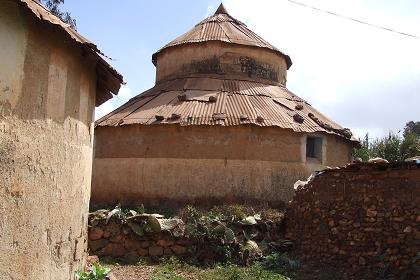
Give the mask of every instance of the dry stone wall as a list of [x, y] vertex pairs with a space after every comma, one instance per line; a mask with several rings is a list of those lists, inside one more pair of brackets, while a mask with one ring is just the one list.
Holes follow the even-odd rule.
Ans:
[[420, 166], [413, 163], [405, 163], [400, 165], [352, 164], [342, 168], [326, 170], [321, 172], [305, 185], [301, 185], [296, 189], [295, 196], [289, 207], [287, 214], [287, 237], [294, 240], [304, 260], [310, 263], [331, 265], [343, 270], [351, 275], [356, 275], [360, 274], [369, 275], [373, 278], [386, 275], [393, 275], [400, 279], [414, 279], [420, 276], [419, 272], [420, 230]]
[[112, 210], [101, 209], [89, 214], [89, 254], [101, 257], [111, 257], [122, 261], [135, 262], [144, 257], [156, 257], [176, 255], [182, 255], [183, 259], [207, 265], [225, 261], [244, 264], [259, 258], [263, 255], [280, 248], [284, 250], [288, 245], [283, 242], [284, 236], [284, 212], [278, 209], [262, 207], [258, 209], [253, 207], [246, 208], [236, 205], [231, 206], [216, 206], [208, 210], [199, 209], [189, 206], [179, 210], [175, 218], [165, 219], [163, 215], [157, 214], [148, 214], [127, 209], [122, 209], [118, 206]]
[[120, 222], [118, 219], [113, 219], [107, 223], [104, 220], [99, 223], [91, 223], [89, 231], [89, 254], [101, 257], [107, 257], [120, 258], [129, 261], [135, 261], [142, 257], [156, 257], [176, 255], [181, 255], [185, 254], [190, 241], [184, 238], [173, 237], [169, 232], [151, 233], [140, 236], [134, 233], [129, 226]]

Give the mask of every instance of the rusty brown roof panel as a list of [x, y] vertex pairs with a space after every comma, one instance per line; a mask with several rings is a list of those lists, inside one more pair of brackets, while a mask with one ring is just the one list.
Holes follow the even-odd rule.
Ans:
[[142, 124], [148, 124], [149, 121], [155, 118], [159, 111], [163, 109], [163, 107], [167, 106], [172, 100], [176, 99], [180, 92], [181, 91], [167, 91], [169, 92], [164, 92], [151, 99], [149, 102], [145, 103], [136, 110], [131, 113], [127, 116], [123, 118], [123, 123], [120, 125], [127, 124], [133, 124], [137, 123]]
[[224, 32], [220, 25], [221, 24], [219, 24], [215, 22], [210, 22], [207, 24], [202, 26], [202, 31], [201, 29], [202, 34], [200, 34], [200, 37], [204, 39], [202, 40], [218, 40], [218, 39], [223, 37], [224, 36]]
[[139, 98], [135, 100], [133, 99], [109, 114], [96, 121], [96, 125], [101, 126], [117, 126], [122, 124], [124, 119], [135, 111], [143, 106], [148, 102], [154, 98], [153, 96], [148, 96], [143, 98]]
[[248, 29], [246, 25], [240, 21], [234, 18], [227, 13], [220, 13], [219, 8], [215, 14], [205, 19], [199, 23], [193, 28], [187, 32], [173, 40], [167, 44], [152, 56], [152, 61], [156, 66], [157, 55], [165, 49], [168, 48], [184, 44], [205, 42], [208, 41], [220, 41], [228, 43], [245, 45], [269, 49], [281, 55], [286, 59], [287, 67], [288, 69], [293, 64], [289, 56], [272, 45], [252, 31]]
[[210, 98], [217, 98], [217, 95], [218, 91], [207, 91], [204, 94], [202, 90], [185, 90], [184, 92], [186, 101], [193, 101], [193, 100], [197, 101], [201, 101], [205, 102], [210, 101]]
[[[250, 101], [249, 96], [245, 95], [233, 94], [227, 97], [228, 101], [226, 103], [226, 112], [229, 117], [229, 121], [228, 125], [237, 125], [249, 123], [257, 117], [257, 113], [254, 107]], [[241, 116], [244, 118], [241, 120]]]
[[274, 102], [279, 104], [292, 111], [295, 110], [296, 104], [296, 103], [288, 99], [279, 97], [275, 97], [277, 98], [272, 98], [272, 99]]
[[97, 69], [98, 88], [97, 92], [96, 107], [113, 97], [111, 93], [118, 94], [119, 89], [123, 81], [123, 76], [104, 59], [105, 55], [100, 51], [96, 45], [71, 28], [69, 24], [64, 23], [63, 21], [53, 14], [41, 4], [37, 1], [31, 0], [14, 0], [22, 6], [26, 8], [41, 21], [45, 22], [58, 27], [63, 31], [65, 35], [72, 39], [76, 43], [87, 48], [95, 57], [98, 62]]
[[[271, 126], [289, 129], [298, 132], [314, 133], [319, 132], [334, 134], [344, 137], [340, 132], [343, 128], [320, 113], [309, 104], [283, 87], [268, 85], [256, 82], [210, 78], [191, 78], [170, 81], [163, 85], [159, 85], [132, 99], [126, 104], [96, 122], [96, 126], [110, 126], [132, 124], [146, 125], [165, 124], [175, 124], [183, 126], [190, 125], [214, 125], [231, 126], [248, 124], [262, 126]], [[302, 123], [297, 122], [293, 117], [297, 114], [303, 118]], [[209, 96], [215, 97], [211, 102]], [[157, 121], [156, 116], [163, 119]]]
[[230, 93], [240, 93], [239, 82], [235, 80], [231, 80], [227, 79], [228, 80], [223, 80], [222, 88], [222, 92], [223, 91]]

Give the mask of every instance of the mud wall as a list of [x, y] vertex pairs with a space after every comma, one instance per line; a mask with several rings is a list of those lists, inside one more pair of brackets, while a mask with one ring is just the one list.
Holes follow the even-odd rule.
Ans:
[[[413, 164], [403, 164], [398, 166], [366, 164], [354, 164], [344, 168], [328, 170], [316, 177], [308, 184], [296, 190], [296, 194], [287, 212], [287, 237], [294, 240], [305, 261], [311, 263], [334, 266], [359, 279], [368, 275], [368, 279], [416, 279], [420, 276], [418, 268], [420, 264], [418, 258], [420, 235], [419, 227], [420, 217], [420, 166]], [[387, 278], [392, 275], [396, 278]]]
[[277, 84], [286, 85], [287, 67], [284, 57], [271, 50], [254, 47], [237, 45], [214, 41], [210, 41], [205, 43], [184, 45], [166, 49], [157, 55], [156, 76], [156, 83], [165, 79], [188, 75], [204, 73], [207, 74], [232, 74], [238, 77], [250, 77], [257, 79], [272, 81]]
[[0, 1], [0, 55], [2, 62], [0, 66], [0, 263], [0, 278], [5, 280], [30, 279], [74, 279], [74, 272], [82, 267], [85, 257], [87, 216], [90, 191], [93, 128], [91, 124], [94, 107], [96, 86], [95, 65], [70, 41], [57, 29], [42, 23], [31, 14], [19, 8], [17, 1]]
[[332, 146], [342, 152], [336, 152], [322, 162], [307, 164], [305, 154], [305, 135], [278, 128], [246, 126], [229, 127], [209, 126], [195, 126], [183, 127], [175, 125], [153, 126], [128, 125], [120, 127], [98, 127], [95, 131], [95, 153], [92, 184], [92, 204], [114, 205], [120, 202], [130, 204], [145, 202], [149, 205], [165, 202], [194, 203], [209, 203], [266, 201], [276, 203], [289, 200], [293, 193], [293, 185], [296, 180], [305, 178], [315, 170], [321, 169], [330, 162], [343, 164], [349, 161], [350, 146], [335, 140], [333, 136], [325, 136], [327, 151]]

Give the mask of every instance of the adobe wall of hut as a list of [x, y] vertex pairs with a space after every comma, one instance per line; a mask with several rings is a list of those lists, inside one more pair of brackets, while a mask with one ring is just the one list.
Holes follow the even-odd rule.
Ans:
[[[248, 75], [246, 72], [253, 69], [243, 69], [249, 67], [264, 67], [267, 71], [266, 75], [270, 77], [260, 77], [260, 79], [266, 82], [269, 80], [274, 83], [285, 85], [287, 76], [287, 64], [285, 58], [280, 56], [275, 51], [263, 51], [258, 47], [243, 46], [239, 45], [232, 46], [232, 44], [218, 41], [199, 42], [199, 47], [195, 44], [186, 44], [162, 50], [156, 57], [156, 82], [158, 83], [163, 80], [188, 75], [205, 72], [207, 75], [212, 74], [228, 74], [231, 76], [235, 75], [242, 78]], [[259, 78], [254, 76], [253, 79]]]
[[0, 1], [0, 10], [0, 108], [0, 278], [5, 280], [18, 279], [54, 279], [65, 280], [74, 279], [75, 271], [83, 268], [86, 248], [87, 220], [90, 191], [92, 158], [93, 120], [97, 84], [96, 69], [96, 60], [76, 44], [57, 26], [40, 20], [27, 7], [46, 13], [39, 4], [31, 1], [15, 1]]
[[175, 125], [159, 125], [143, 126], [129, 125], [122, 127], [105, 128], [101, 127], [96, 128], [94, 168], [92, 190], [92, 204], [101, 205], [105, 204], [112, 205], [120, 202], [131, 204], [143, 202], [149, 204], [158, 204], [162, 202], [180, 203], [247, 202], [264, 201], [275, 203], [289, 200], [293, 194], [293, 185], [296, 180], [306, 178], [314, 171], [321, 169], [326, 165], [338, 165], [346, 163], [350, 160], [351, 148], [337, 136], [331, 135], [322, 136], [327, 144], [323, 161], [307, 159], [305, 152], [305, 134], [295, 133], [291, 130], [283, 130], [272, 127], [242, 126], [227, 127], [213, 126], [209, 127], [197, 126], [182, 127]]

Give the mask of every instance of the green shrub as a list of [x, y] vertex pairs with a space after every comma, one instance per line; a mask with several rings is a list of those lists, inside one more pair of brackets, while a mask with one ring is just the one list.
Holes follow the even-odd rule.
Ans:
[[110, 269], [102, 266], [98, 263], [94, 263], [92, 267], [91, 271], [87, 272], [76, 272], [76, 275], [77, 279], [82, 280], [105, 280], [110, 271]]
[[361, 146], [357, 149], [354, 150], [354, 157], [360, 158], [364, 161], [367, 161], [371, 158], [379, 157], [387, 160], [390, 162], [401, 162], [408, 158], [420, 155], [420, 122], [407, 122], [402, 138], [398, 133], [390, 132], [385, 136], [381, 138], [377, 138], [371, 141], [367, 133], [363, 139], [359, 139]]
[[299, 269], [300, 267], [300, 261], [292, 257], [286, 252], [282, 253], [278, 252], [272, 252], [272, 253], [266, 256], [264, 261], [263, 264], [265, 268], [275, 271], [282, 272], [291, 271], [295, 271]]

